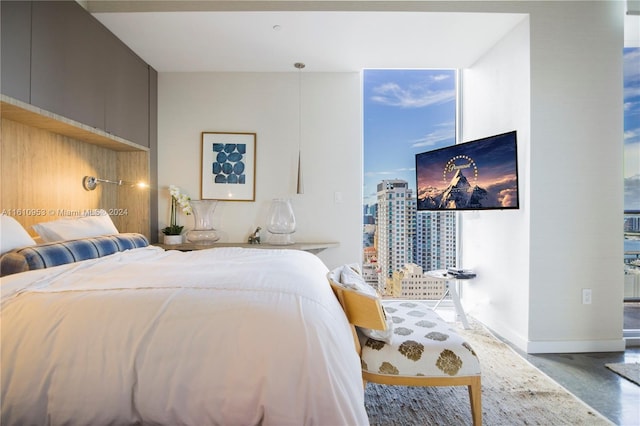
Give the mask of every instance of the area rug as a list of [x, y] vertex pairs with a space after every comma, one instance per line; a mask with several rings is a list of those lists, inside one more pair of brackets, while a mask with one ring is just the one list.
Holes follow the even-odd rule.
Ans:
[[[457, 330], [472, 346], [480, 359], [482, 371], [482, 402], [483, 424], [488, 426], [497, 425], [513, 426], [520, 425], [587, 425], [592, 426], [613, 424], [521, 357], [511, 348], [496, 338], [478, 322], [471, 320], [471, 330]], [[472, 424], [468, 392], [466, 386], [448, 387], [407, 387], [383, 385], [368, 383], [365, 392], [365, 405], [371, 425], [417, 425], [441, 425], [451, 426]]]
[[640, 386], [640, 363], [609, 363], [604, 365], [619, 375], [632, 382]]

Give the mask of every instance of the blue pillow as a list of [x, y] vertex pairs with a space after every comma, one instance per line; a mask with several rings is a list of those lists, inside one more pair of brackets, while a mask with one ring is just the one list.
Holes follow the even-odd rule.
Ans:
[[8, 275], [29, 270], [41, 269], [110, 255], [120, 251], [149, 246], [149, 242], [144, 235], [133, 233], [121, 233], [112, 235], [57, 242], [27, 247], [7, 253], [0, 260], [0, 276]]

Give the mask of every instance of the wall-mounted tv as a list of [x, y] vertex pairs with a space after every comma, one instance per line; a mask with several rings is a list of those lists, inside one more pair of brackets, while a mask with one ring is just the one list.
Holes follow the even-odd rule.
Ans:
[[512, 131], [418, 154], [415, 155], [416, 167], [417, 211], [427, 211], [481, 210], [490, 209], [519, 209], [517, 153], [517, 131]]

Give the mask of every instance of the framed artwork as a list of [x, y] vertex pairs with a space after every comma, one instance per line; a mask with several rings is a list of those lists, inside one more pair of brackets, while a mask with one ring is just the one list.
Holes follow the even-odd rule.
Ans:
[[256, 137], [256, 133], [238, 133], [202, 132], [201, 170], [201, 198], [228, 201], [255, 201]]

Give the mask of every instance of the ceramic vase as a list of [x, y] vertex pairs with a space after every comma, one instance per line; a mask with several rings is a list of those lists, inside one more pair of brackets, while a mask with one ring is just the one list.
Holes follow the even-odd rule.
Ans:
[[164, 235], [163, 240], [164, 244], [169, 245], [174, 245], [181, 244], [182, 242], [182, 235]]

